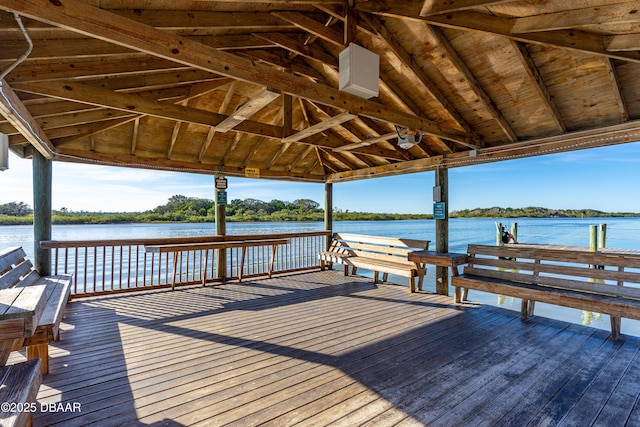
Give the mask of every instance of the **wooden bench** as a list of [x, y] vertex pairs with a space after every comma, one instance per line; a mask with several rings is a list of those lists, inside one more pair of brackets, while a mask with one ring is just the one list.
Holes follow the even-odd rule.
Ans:
[[[271, 279], [273, 270], [276, 252], [279, 245], [284, 245], [289, 243], [289, 239], [283, 238], [278, 239], [263, 239], [241, 240], [227, 241], [205, 242], [155, 245], [145, 245], [145, 251], [151, 253], [173, 253], [173, 264], [172, 291], [175, 287], [177, 276], [177, 267], [181, 260], [182, 253], [188, 251], [205, 251], [205, 261], [201, 275], [203, 287], [206, 283], [207, 278], [206, 276], [208, 260], [208, 250], [215, 250], [235, 248], [241, 248], [241, 254], [240, 269], [238, 279], [242, 281], [247, 248], [252, 247], [271, 246], [272, 249], [269, 267], [268, 275]], [[222, 280], [223, 282], [227, 279], [223, 274]]]
[[413, 239], [374, 236], [346, 233], [335, 233], [332, 237], [329, 250], [318, 254], [321, 269], [331, 268], [334, 263], [343, 264], [345, 275], [349, 275], [349, 268], [353, 269], [350, 273], [355, 274], [358, 268], [368, 269], [374, 272], [373, 282], [378, 283], [379, 273], [383, 272], [383, 281], [387, 281], [388, 273], [410, 278], [410, 291], [415, 293], [415, 279], [418, 278], [418, 287], [421, 288], [426, 272], [426, 268], [424, 263], [409, 261], [407, 257], [410, 252], [428, 249], [429, 241]]
[[[37, 324], [31, 335], [27, 334], [23, 337], [14, 339], [12, 343], [12, 350], [18, 350], [26, 346], [28, 360], [40, 358], [42, 360], [40, 365], [42, 374], [47, 374], [49, 370], [48, 351], [48, 343], [59, 340], [59, 328], [63, 315], [65, 307], [68, 301], [73, 280], [73, 275], [40, 276], [33, 268], [33, 264], [26, 258], [26, 255], [21, 246], [0, 251], [0, 289], [6, 290], [40, 286], [44, 289], [43, 294], [43, 303], [42, 312], [37, 319]], [[8, 325], [0, 321], [0, 336], [7, 341]]]
[[6, 410], [0, 410], [0, 425], [4, 427], [11, 426], [31, 426], [32, 414], [38, 410], [36, 399], [37, 394], [42, 381], [41, 366], [41, 359], [36, 359], [11, 365], [0, 367], [0, 401]]
[[[521, 316], [524, 320], [533, 314], [535, 301], [547, 303], [606, 314], [611, 317], [612, 340], [619, 339], [621, 318], [640, 319], [640, 255], [636, 254], [608, 252], [595, 252], [538, 248], [533, 246], [523, 247], [514, 244], [503, 246], [468, 245], [468, 263], [463, 274], [452, 278], [452, 283], [456, 288], [455, 302], [459, 302], [460, 297], [459, 288], [473, 289], [522, 299]], [[465, 293], [461, 300], [467, 299]]]

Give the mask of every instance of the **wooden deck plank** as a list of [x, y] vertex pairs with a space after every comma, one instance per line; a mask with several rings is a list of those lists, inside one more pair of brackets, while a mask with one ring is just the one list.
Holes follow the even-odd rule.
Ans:
[[596, 424], [611, 426], [618, 425], [638, 425], [638, 420], [632, 422], [631, 417], [634, 404], [640, 402], [640, 387], [637, 385], [640, 384], [640, 369], [636, 368], [640, 365], [640, 354], [636, 353], [635, 357], [632, 361], [622, 377], [619, 383], [595, 421]]
[[[563, 418], [569, 420], [562, 424], [572, 425], [578, 425], [577, 420], [581, 420], [580, 425], [593, 425], [605, 406], [610, 400], [615, 398], [614, 392], [620, 382], [630, 375], [629, 370], [637, 371], [638, 367], [631, 364], [638, 354], [638, 346], [627, 341], [618, 350], [615, 358], [611, 359], [590, 385], [573, 407]], [[635, 392], [639, 387], [638, 382], [635, 385]], [[634, 398], [631, 403], [635, 402]]]
[[[538, 317], [522, 322], [516, 312], [473, 304], [453, 306], [449, 297], [421, 293], [409, 294], [403, 286], [375, 285], [365, 278], [345, 277], [338, 271], [323, 271], [207, 287], [192, 287], [71, 301], [61, 327], [62, 339], [51, 346], [51, 372], [44, 380], [38, 396], [39, 402], [79, 402], [83, 412], [34, 413], [34, 425], [217, 425], [371, 425], [506, 425], [561, 421], [567, 425], [584, 420], [582, 405], [593, 404], [593, 411], [587, 410], [589, 423], [638, 419], [638, 373], [632, 368], [640, 359], [640, 338], [624, 337], [624, 346], [608, 341], [606, 331]], [[14, 353], [9, 362], [21, 360], [22, 354]]]

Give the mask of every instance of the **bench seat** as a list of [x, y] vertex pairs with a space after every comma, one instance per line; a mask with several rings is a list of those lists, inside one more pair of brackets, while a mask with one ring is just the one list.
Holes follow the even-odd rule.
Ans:
[[42, 381], [42, 376], [40, 366], [40, 359], [36, 359], [0, 367], [0, 402], [4, 405], [9, 405], [9, 411], [0, 411], [0, 425], [4, 427], [15, 426], [30, 426], [33, 412], [38, 409], [36, 405], [36, 397]]
[[415, 292], [415, 281], [418, 280], [418, 288], [421, 289], [426, 271], [425, 264], [408, 260], [408, 254], [417, 250], [428, 250], [429, 241], [378, 236], [371, 236], [347, 233], [335, 233], [332, 238], [329, 250], [318, 254], [321, 269], [331, 268], [334, 263], [343, 264], [345, 275], [352, 274], [356, 274], [358, 268], [372, 270], [374, 274], [374, 283], [378, 282], [380, 273], [383, 273], [383, 281], [387, 280], [389, 274], [410, 278], [410, 291]]
[[612, 336], [614, 341], [619, 338], [622, 317], [640, 320], [640, 255], [608, 249], [602, 252], [590, 252], [586, 250], [571, 250], [530, 245], [513, 244], [504, 246], [468, 245], [468, 264], [461, 275], [451, 277], [455, 289], [454, 303], [460, 302], [460, 288], [464, 289], [462, 300], [466, 300], [468, 290], [473, 289], [522, 299], [520, 316], [525, 319], [533, 314], [536, 301], [610, 315]]
[[[607, 314], [615, 316], [640, 320], [640, 299], [622, 298], [618, 296], [587, 292], [586, 291], [552, 287], [533, 284], [521, 283], [487, 277], [477, 276], [470, 274], [463, 274], [454, 279], [456, 286], [533, 301], [535, 301]], [[525, 317], [533, 313], [524, 313]]]
[[28, 360], [42, 359], [40, 366], [43, 375], [49, 373], [48, 344], [59, 340], [59, 330], [66, 305], [70, 297], [71, 288], [73, 281], [73, 276], [68, 274], [51, 276], [40, 276], [34, 269], [22, 248], [16, 247], [0, 252], [0, 288], [4, 289], [11, 288], [20, 288], [39, 285], [45, 286], [45, 306], [32, 335], [14, 341], [12, 349], [16, 351], [26, 347]]

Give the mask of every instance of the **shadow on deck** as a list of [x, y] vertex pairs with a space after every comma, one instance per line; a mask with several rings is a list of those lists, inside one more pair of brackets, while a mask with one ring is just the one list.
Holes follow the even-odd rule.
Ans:
[[43, 381], [38, 402], [80, 403], [82, 412], [40, 412], [34, 415], [34, 425], [166, 426], [207, 425], [341, 425], [502, 425], [640, 425], [640, 338], [626, 337], [613, 344], [605, 331], [542, 318], [521, 322], [515, 312], [480, 305], [451, 306], [451, 298], [424, 293], [409, 294], [404, 286], [374, 285], [367, 279], [347, 277], [333, 270], [292, 275], [216, 286], [184, 288], [79, 300], [68, 304], [61, 341], [51, 347], [51, 372]]

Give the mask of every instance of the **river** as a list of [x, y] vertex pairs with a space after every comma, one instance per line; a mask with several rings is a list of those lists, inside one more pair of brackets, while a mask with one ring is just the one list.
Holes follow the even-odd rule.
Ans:
[[[501, 222], [508, 230], [513, 222], [517, 223], [518, 242], [589, 246], [589, 225], [606, 224], [606, 247], [640, 250], [640, 218], [632, 218], [540, 219], [527, 218], [511, 219], [449, 219], [449, 251], [454, 252], [465, 252], [469, 243], [496, 244], [496, 222]], [[215, 225], [211, 223], [172, 223], [168, 224], [81, 225], [68, 225], [52, 226], [52, 240], [89, 240], [199, 236], [215, 234]], [[433, 220], [408, 220], [404, 221], [346, 221], [334, 223], [334, 231], [431, 240], [435, 243], [435, 228]], [[323, 222], [279, 222], [275, 223], [227, 223], [227, 235], [280, 233], [292, 233], [324, 230]], [[589, 324], [594, 327], [609, 330], [609, 316], [600, 316], [578, 310], [543, 304], [536, 304], [536, 315], [582, 324]], [[0, 249], [15, 246], [23, 246], [29, 257], [33, 257], [33, 230], [31, 226], [0, 226]], [[519, 311], [519, 300], [472, 291], [470, 295], [471, 300]], [[622, 333], [640, 336], [640, 321], [622, 319]], [[426, 290], [435, 291], [434, 268], [429, 268], [425, 285]], [[405, 278], [390, 279], [395, 282], [407, 286]]]

